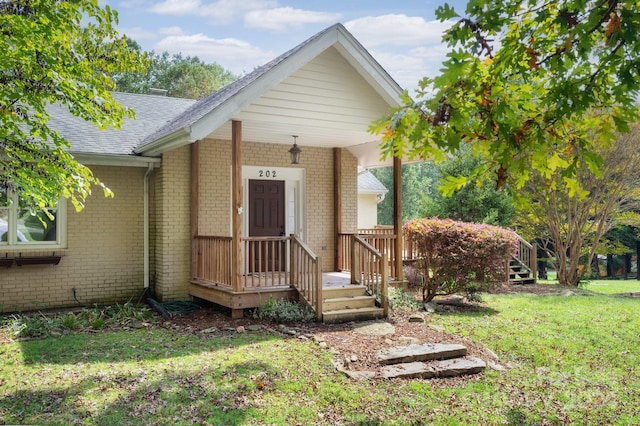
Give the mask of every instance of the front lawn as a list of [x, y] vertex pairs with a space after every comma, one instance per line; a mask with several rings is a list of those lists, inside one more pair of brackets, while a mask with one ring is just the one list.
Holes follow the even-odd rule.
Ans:
[[91, 332], [71, 332], [41, 339], [9, 341], [0, 344], [0, 424], [54, 424], [155, 425], [210, 424], [215, 425], [270, 424], [383, 425], [430, 424], [640, 424], [636, 401], [640, 401], [640, 299], [602, 295], [578, 296], [515, 294], [483, 295], [482, 309], [462, 310], [452, 309], [429, 315], [427, 324], [484, 345], [498, 355], [503, 371], [491, 369], [467, 379], [353, 381], [335, 370], [331, 363], [332, 351], [311, 340], [265, 330], [240, 333], [233, 329], [219, 329], [205, 334], [159, 320], [154, 325], [139, 324], [126, 330]]

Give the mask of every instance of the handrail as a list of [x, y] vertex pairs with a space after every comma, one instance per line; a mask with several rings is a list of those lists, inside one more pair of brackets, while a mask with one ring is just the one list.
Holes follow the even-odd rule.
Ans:
[[359, 284], [364, 285], [368, 293], [374, 296], [383, 309], [385, 316], [388, 316], [389, 305], [388, 296], [389, 266], [387, 253], [382, 253], [358, 235], [353, 235], [351, 250], [351, 280], [352, 284]]
[[537, 244], [531, 244], [519, 236], [519, 248], [517, 257], [516, 257], [518, 261], [531, 271], [531, 273], [534, 279], [537, 279]]
[[339, 234], [338, 248], [339, 254], [339, 259], [338, 270], [343, 271], [350, 271], [352, 268], [352, 263], [350, 249], [352, 245], [352, 239], [354, 235], [357, 235], [378, 251], [386, 254], [389, 262], [389, 275], [399, 280], [402, 276], [402, 271], [396, 271], [395, 258], [396, 260], [396, 246], [394, 242], [396, 238], [391, 227], [390, 232], [379, 232], [385, 229], [375, 229], [359, 229], [357, 233], [343, 233]]
[[290, 237], [291, 242], [290, 251], [290, 282], [298, 291], [301, 297], [315, 312], [317, 320], [322, 320], [322, 285], [321, 258], [314, 253], [300, 238], [293, 234]]

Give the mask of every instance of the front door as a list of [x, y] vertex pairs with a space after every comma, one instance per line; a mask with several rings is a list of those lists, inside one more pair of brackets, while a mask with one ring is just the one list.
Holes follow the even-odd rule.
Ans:
[[[285, 235], [285, 182], [272, 180], [249, 180], [249, 237], [269, 237]], [[252, 243], [252, 248], [249, 254], [249, 272], [285, 271], [285, 255], [284, 251], [285, 247], [284, 243], [278, 242]]]

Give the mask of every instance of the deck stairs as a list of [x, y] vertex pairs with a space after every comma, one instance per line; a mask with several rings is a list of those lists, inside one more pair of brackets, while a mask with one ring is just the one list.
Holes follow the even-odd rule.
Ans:
[[509, 283], [514, 285], [536, 284], [536, 278], [532, 270], [523, 263], [518, 259], [514, 257], [511, 260], [509, 264]]
[[340, 286], [323, 287], [322, 318], [324, 323], [336, 323], [354, 321], [370, 320], [384, 317], [384, 310], [377, 306], [377, 302], [374, 296], [367, 294], [365, 286], [348, 284]]

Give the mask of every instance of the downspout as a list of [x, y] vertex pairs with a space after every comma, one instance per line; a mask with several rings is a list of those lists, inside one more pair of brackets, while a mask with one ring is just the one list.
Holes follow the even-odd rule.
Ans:
[[150, 234], [149, 229], [150, 225], [149, 212], [149, 177], [154, 168], [154, 163], [149, 162], [147, 171], [144, 176], [143, 181], [144, 194], [143, 209], [144, 220], [143, 231], [143, 247], [144, 287], [145, 291], [149, 288], [150, 278]]

